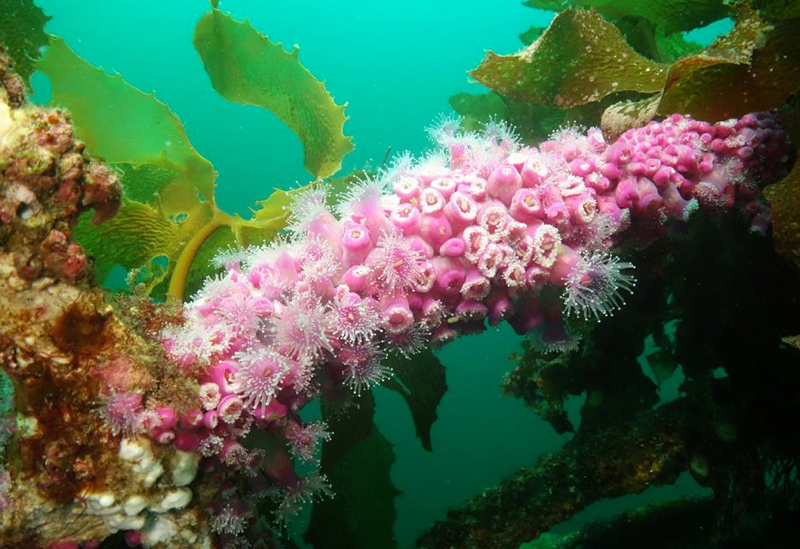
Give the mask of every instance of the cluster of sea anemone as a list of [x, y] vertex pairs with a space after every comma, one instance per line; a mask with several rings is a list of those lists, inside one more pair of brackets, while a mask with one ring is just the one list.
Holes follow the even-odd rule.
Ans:
[[[324, 423], [304, 423], [298, 412], [319, 394], [339, 403], [392, 375], [383, 362], [389, 352], [410, 355], [429, 345], [440, 346], [463, 334], [508, 321], [518, 333], [535, 332], [546, 349], [564, 349], [572, 342], [563, 325], [565, 315], [594, 320], [617, 310], [634, 286], [630, 265], [614, 255], [614, 247], [631, 240], [641, 244], [661, 235], [670, 223], [683, 222], [696, 210], [739, 208], [759, 229], [768, 212], [759, 198], [757, 181], [775, 179], [785, 160], [785, 136], [769, 115], [756, 114], [714, 125], [678, 115], [627, 132], [610, 145], [599, 130], [563, 130], [537, 147], [522, 146], [506, 127], [491, 124], [482, 134], [468, 133], [447, 122], [433, 131], [438, 149], [420, 160], [403, 157], [376, 177], [353, 186], [335, 208], [331, 208], [323, 183], [299, 193], [292, 207], [290, 225], [283, 239], [222, 258], [226, 273], [208, 281], [184, 310], [185, 322], [161, 334], [169, 355], [199, 382], [195, 408], [178, 415], [168, 406], [145, 408], [135, 395], [113, 394], [107, 411], [117, 431], [144, 434], [186, 452], [195, 452], [226, 467], [250, 471], [272, 485], [282, 511], [291, 513], [299, 502], [327, 491], [323, 477], [298, 475], [292, 459], [313, 460], [318, 442], [328, 436]], [[277, 440], [268, 451], [248, 448], [242, 440], [255, 427]], [[228, 511], [242, 507], [235, 499], [224, 506]], [[219, 531], [228, 534], [229, 520]]]

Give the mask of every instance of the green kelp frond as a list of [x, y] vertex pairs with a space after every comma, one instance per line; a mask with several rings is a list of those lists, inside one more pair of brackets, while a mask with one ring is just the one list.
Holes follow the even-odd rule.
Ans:
[[50, 78], [53, 88], [53, 102], [68, 109], [72, 115], [78, 137], [85, 142], [89, 151], [120, 170], [125, 196], [122, 207], [113, 220], [95, 227], [86, 215], [75, 229], [75, 236], [94, 259], [98, 275], [103, 280], [116, 264], [131, 270], [145, 267], [154, 259], [160, 257], [170, 260], [166, 275], [170, 276], [183, 253], [197, 243], [196, 236], [208, 231], [209, 224], [222, 222], [226, 217], [214, 206], [214, 187], [215, 173], [212, 165], [193, 148], [180, 121], [168, 107], [150, 94], [146, 94], [125, 82], [120, 75], [110, 75], [92, 66], [79, 57], [60, 39], [53, 37], [49, 48], [37, 67]]
[[297, 46], [292, 52], [286, 52], [280, 44], [272, 43], [266, 36], [262, 35], [247, 22], [239, 22], [215, 9], [201, 18], [195, 30], [194, 45], [201, 57], [214, 89], [229, 101], [266, 108], [274, 114], [300, 138], [305, 150], [304, 166], [316, 178], [329, 177], [340, 169], [343, 157], [353, 149], [351, 138], [343, 134], [343, 127], [347, 118], [344, 113], [344, 107], [336, 104], [322, 83], [299, 63]]
[[569, 9], [559, 14], [540, 38], [517, 54], [502, 56], [489, 52], [479, 67], [469, 73], [479, 82], [496, 91], [517, 100], [561, 108], [568, 108], [600, 100], [613, 93], [628, 91], [653, 94], [661, 89], [667, 67], [656, 63], [640, 55], [625, 42], [620, 31], [594, 11]]
[[662, 26], [667, 34], [689, 30], [707, 25], [727, 15], [725, 0], [573, 0], [569, 2], [562, 0], [527, 0], [524, 4], [530, 7], [552, 11], [559, 11], [568, 6], [578, 8], [593, 8], [604, 15], [614, 19], [622, 19], [626, 17], [640, 17]]
[[[479, 82], [499, 94], [506, 103], [513, 100], [570, 112], [565, 118], [581, 118], [572, 113], [592, 104], [602, 107], [602, 117], [587, 121], [589, 125], [600, 125], [612, 137], [633, 126], [644, 124], [655, 116], [678, 112], [709, 121], [718, 121], [756, 111], [776, 108], [800, 89], [800, 44], [795, 35], [800, 23], [791, 10], [780, 10], [772, 6], [769, 19], [745, 2], [733, 6], [735, 25], [729, 34], [722, 36], [708, 47], [698, 50], [695, 45], [663, 34], [659, 26], [645, 25], [631, 26], [631, 21], [619, 21], [628, 36], [637, 40], [639, 49], [657, 53], [672, 64], [657, 63], [641, 55], [628, 45], [617, 27], [592, 10], [567, 10], [557, 15], [549, 27], [532, 45], [513, 55], [500, 56], [490, 52], [478, 68], [471, 73]], [[528, 128], [519, 127], [523, 135]], [[508, 120], [518, 125], [519, 120]]]
[[323, 398], [321, 404], [323, 420], [335, 435], [322, 443], [321, 471], [328, 479], [335, 497], [314, 502], [308, 528], [302, 538], [312, 546], [332, 549], [367, 548], [395, 548], [394, 529], [396, 515], [394, 500], [400, 493], [393, 484], [390, 472], [395, 462], [395, 455], [391, 444], [380, 432], [374, 422], [375, 401], [371, 391], [365, 391], [356, 399], [353, 405], [344, 410]]
[[800, 42], [797, 38], [797, 30], [800, 26], [800, 18], [796, 17], [768, 22], [755, 10], [742, 3], [736, 10], [736, 24], [729, 34], [720, 38], [700, 53], [679, 60], [670, 67], [658, 110], [660, 114], [679, 112], [689, 113], [698, 118], [715, 121], [737, 116], [750, 112], [777, 108], [800, 87]]
[[165, 104], [133, 87], [117, 75], [110, 75], [81, 59], [60, 39], [53, 37], [49, 48], [37, 67], [51, 79], [53, 87], [53, 102], [68, 109], [72, 115], [78, 137], [85, 142], [90, 153], [102, 158], [119, 172], [124, 191], [122, 207], [114, 218], [100, 225], [93, 225], [90, 215], [83, 215], [73, 234], [94, 260], [97, 277], [104, 281], [115, 266], [138, 272], [144, 291], [160, 296], [164, 292], [182, 300], [189, 282], [189, 290], [197, 289], [202, 279], [215, 270], [212, 264], [196, 259], [213, 257], [220, 247], [238, 246], [269, 241], [285, 226], [287, 206], [294, 191], [279, 191], [260, 203], [261, 208], [251, 220], [220, 211], [214, 202], [215, 172], [212, 165], [193, 148], [179, 119]]
[[4, 45], [8, 54], [15, 61], [14, 69], [20, 76], [27, 80], [34, 71], [34, 65], [39, 56], [39, 49], [48, 44], [48, 37], [44, 30], [45, 25], [51, 19], [31, 0], [0, 0], [0, 44]]

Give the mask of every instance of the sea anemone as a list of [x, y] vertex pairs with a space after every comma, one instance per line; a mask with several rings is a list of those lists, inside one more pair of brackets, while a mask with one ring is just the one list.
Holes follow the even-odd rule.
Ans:
[[586, 320], [593, 316], [597, 321], [602, 316], [610, 316], [624, 304], [623, 292], [632, 293], [636, 281], [633, 276], [622, 271], [635, 268], [631, 263], [621, 261], [616, 257], [604, 251], [578, 253], [570, 271], [564, 278], [564, 293], [563, 295], [566, 315], [575, 314]]

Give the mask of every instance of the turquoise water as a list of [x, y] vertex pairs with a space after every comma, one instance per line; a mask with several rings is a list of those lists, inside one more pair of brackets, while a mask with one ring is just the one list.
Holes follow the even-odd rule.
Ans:
[[[222, 0], [220, 7], [238, 19], [249, 18], [257, 29], [285, 47], [300, 46], [300, 61], [325, 85], [338, 103], [348, 102], [345, 132], [353, 136], [357, 149], [345, 159], [345, 170], [381, 163], [387, 150], [420, 152], [429, 145], [424, 128], [449, 109], [447, 97], [458, 92], [482, 93], [482, 86], [470, 83], [466, 71], [476, 67], [487, 49], [499, 52], [514, 52], [522, 45], [516, 36], [533, 25], [546, 25], [552, 15], [522, 6], [517, 0], [494, 2], [488, 11], [484, 2], [436, 2], [413, 0], [398, 3], [316, 0]], [[196, 21], [208, 10], [208, 2], [200, 0], [174, 2], [149, 0], [123, 3], [92, 0], [78, 4], [63, 0], [45, 0], [36, 3], [53, 17], [46, 30], [63, 37], [74, 50], [92, 64], [120, 74], [133, 85], [147, 92], [152, 90], [182, 118], [194, 147], [214, 164], [219, 173], [218, 200], [225, 210], [245, 213], [254, 200], [263, 198], [275, 187], [285, 188], [308, 180], [302, 166], [302, 149], [296, 137], [270, 113], [258, 108], [233, 105], [214, 93], [191, 41]]]
[[[221, 8], [239, 19], [249, 18], [258, 30], [288, 47], [299, 43], [301, 63], [324, 82], [338, 103], [348, 102], [346, 133], [353, 136], [357, 149], [345, 159], [344, 172], [368, 165], [379, 166], [387, 151], [421, 153], [428, 145], [424, 128], [441, 115], [450, 113], [447, 97], [459, 92], [481, 93], [485, 89], [470, 81], [466, 71], [477, 66], [487, 49], [500, 53], [516, 52], [522, 45], [517, 36], [533, 25], [545, 26], [552, 15], [524, 7], [519, 0], [442, 2], [411, 0], [399, 3], [311, 0], [222, 1]], [[53, 19], [46, 30], [62, 37], [81, 57], [107, 71], [120, 73], [131, 84], [145, 91], [152, 91], [180, 117], [195, 148], [212, 162], [219, 172], [217, 201], [224, 210], [246, 214], [253, 201], [267, 197], [274, 187], [289, 188], [309, 181], [302, 165], [302, 148], [296, 137], [271, 114], [261, 109], [232, 104], [219, 97], [212, 89], [192, 43], [194, 24], [208, 9], [207, 1], [143, 1], [135, 2], [41, 0], [37, 2]], [[396, 533], [400, 547], [410, 547], [416, 537], [451, 507], [498, 481], [521, 466], [531, 465], [539, 454], [557, 449], [565, 440], [516, 400], [500, 396], [501, 376], [513, 366], [507, 356], [519, 350], [519, 339], [506, 327], [456, 342], [438, 353], [447, 370], [449, 391], [442, 402], [432, 435], [433, 453], [424, 452], [416, 437], [407, 406], [396, 393], [377, 388], [377, 426], [394, 445], [397, 461], [391, 473], [398, 489]], [[706, 33], [726, 30], [724, 22]], [[47, 88], [43, 79], [36, 79], [41, 90]]]

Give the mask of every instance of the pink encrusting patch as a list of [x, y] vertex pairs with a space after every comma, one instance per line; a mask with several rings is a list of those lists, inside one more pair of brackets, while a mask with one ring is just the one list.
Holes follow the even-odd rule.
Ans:
[[[546, 348], [564, 350], [574, 342], [564, 328], [564, 316], [596, 321], [620, 308], [635, 286], [631, 264], [620, 260], [609, 250], [632, 239], [642, 246], [698, 211], [738, 208], [757, 230], [768, 227], [769, 210], [760, 199], [759, 186], [779, 178], [787, 169], [786, 134], [769, 114], [755, 114], [713, 125], [678, 115], [625, 132], [613, 143], [606, 143], [600, 130], [562, 130], [537, 148], [522, 146], [510, 132], [494, 126], [484, 134], [439, 129], [439, 151], [417, 162], [407, 156], [387, 172], [352, 186], [335, 214], [327, 208], [324, 184], [298, 193], [286, 240], [244, 252], [239, 259], [225, 260], [226, 273], [208, 282], [184, 308], [185, 324], [166, 329], [162, 335], [165, 351], [197, 380], [196, 401], [189, 409], [144, 405], [141, 394], [118, 387], [109, 395], [105, 413], [114, 433], [145, 433], [157, 442], [215, 458], [229, 468], [259, 467], [282, 491], [281, 509], [292, 509], [302, 497], [327, 491], [322, 476], [298, 477], [288, 452], [312, 460], [318, 440], [328, 435], [322, 426], [303, 425], [297, 412], [320, 393], [339, 403], [350, 393], [358, 395], [393, 375], [383, 361], [391, 351], [407, 355], [507, 321], [520, 334], [535, 330]], [[241, 442], [253, 426], [265, 428], [278, 443], [257, 461]], [[225, 512], [234, 518], [239, 516], [229, 501]]]

